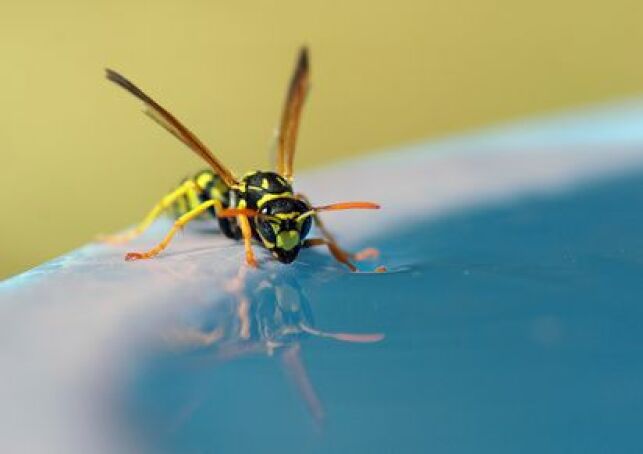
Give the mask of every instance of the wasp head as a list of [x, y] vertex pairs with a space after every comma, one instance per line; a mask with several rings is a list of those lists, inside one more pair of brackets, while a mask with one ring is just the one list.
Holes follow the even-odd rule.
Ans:
[[255, 220], [258, 233], [266, 248], [282, 263], [291, 263], [297, 256], [305, 239], [311, 228], [312, 220], [310, 214], [314, 213], [311, 207], [303, 201], [292, 197], [281, 197], [267, 201], [261, 208]]

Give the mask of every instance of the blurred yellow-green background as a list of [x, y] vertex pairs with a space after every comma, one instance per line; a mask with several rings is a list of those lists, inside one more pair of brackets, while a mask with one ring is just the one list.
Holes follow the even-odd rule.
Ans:
[[96, 233], [115, 231], [137, 220], [178, 180], [203, 166], [173, 138], [139, 113], [141, 104], [103, 79], [103, 67], [110, 66], [130, 77], [178, 115], [237, 172], [268, 165], [267, 151], [298, 46], [305, 42], [311, 49], [313, 87], [301, 126], [297, 169], [301, 169], [423, 138], [442, 135], [508, 119], [640, 93], [643, 86], [641, 6], [639, 1], [588, 2], [580, 0], [513, 1], [509, 0], [309, 1], [291, 0], [277, 2], [94, 0], [4, 1], [0, 18], [0, 118], [2, 231], [0, 237], [0, 278], [6, 277], [91, 240]]

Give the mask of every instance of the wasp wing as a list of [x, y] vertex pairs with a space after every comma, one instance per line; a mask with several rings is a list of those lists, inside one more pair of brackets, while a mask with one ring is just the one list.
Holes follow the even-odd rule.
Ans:
[[161, 117], [158, 112], [149, 108], [147, 108], [142, 112], [155, 122], [177, 138], [180, 141], [190, 148], [191, 146], [189, 142], [183, 137], [179, 131]]
[[300, 51], [293, 75], [291, 80], [283, 110], [278, 134], [277, 153], [277, 171], [288, 180], [292, 180], [293, 176], [293, 168], [295, 149], [300, 117], [303, 106], [309, 87], [309, 63], [307, 48], [303, 47]]
[[145, 103], [147, 107], [146, 114], [176, 137], [209, 164], [212, 169], [217, 173], [228, 186], [233, 186], [238, 185], [238, 181], [234, 176], [210, 151], [194, 134], [177, 119], [165, 109], [125, 77], [115, 71], [106, 68], [106, 75], [107, 79], [113, 82], [132, 94]]

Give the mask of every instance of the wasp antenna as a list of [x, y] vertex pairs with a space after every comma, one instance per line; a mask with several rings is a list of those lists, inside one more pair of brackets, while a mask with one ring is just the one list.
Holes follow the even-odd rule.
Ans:
[[336, 211], [340, 210], [361, 209], [380, 209], [380, 205], [375, 203], [369, 202], [359, 202], [343, 202], [322, 206], [312, 208], [315, 212], [324, 211]]
[[221, 210], [217, 213], [217, 217], [226, 218], [234, 217], [238, 216], [255, 217], [259, 214], [256, 210], [248, 209], [230, 208], [225, 209]]
[[318, 212], [323, 211], [335, 211], [355, 209], [380, 209], [380, 205], [375, 203], [369, 202], [343, 202], [339, 203], [316, 207], [314, 207], [310, 210], [305, 212], [298, 216], [297, 220], [300, 221], [306, 218], [314, 215]]
[[297, 217], [297, 221], [301, 221], [308, 217], [312, 216], [316, 213], [315, 210], [310, 210], [308, 211], [303, 213]]

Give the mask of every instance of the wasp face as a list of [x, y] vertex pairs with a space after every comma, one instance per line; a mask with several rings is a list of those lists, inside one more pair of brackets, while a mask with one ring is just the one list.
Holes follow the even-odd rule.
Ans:
[[303, 201], [289, 197], [281, 197], [266, 202], [259, 211], [259, 216], [255, 219], [257, 231], [267, 249], [269, 249], [276, 258], [283, 263], [290, 263], [297, 257], [303, 242], [310, 230], [312, 222], [310, 215], [300, 218], [302, 214], [309, 212], [311, 208]]

